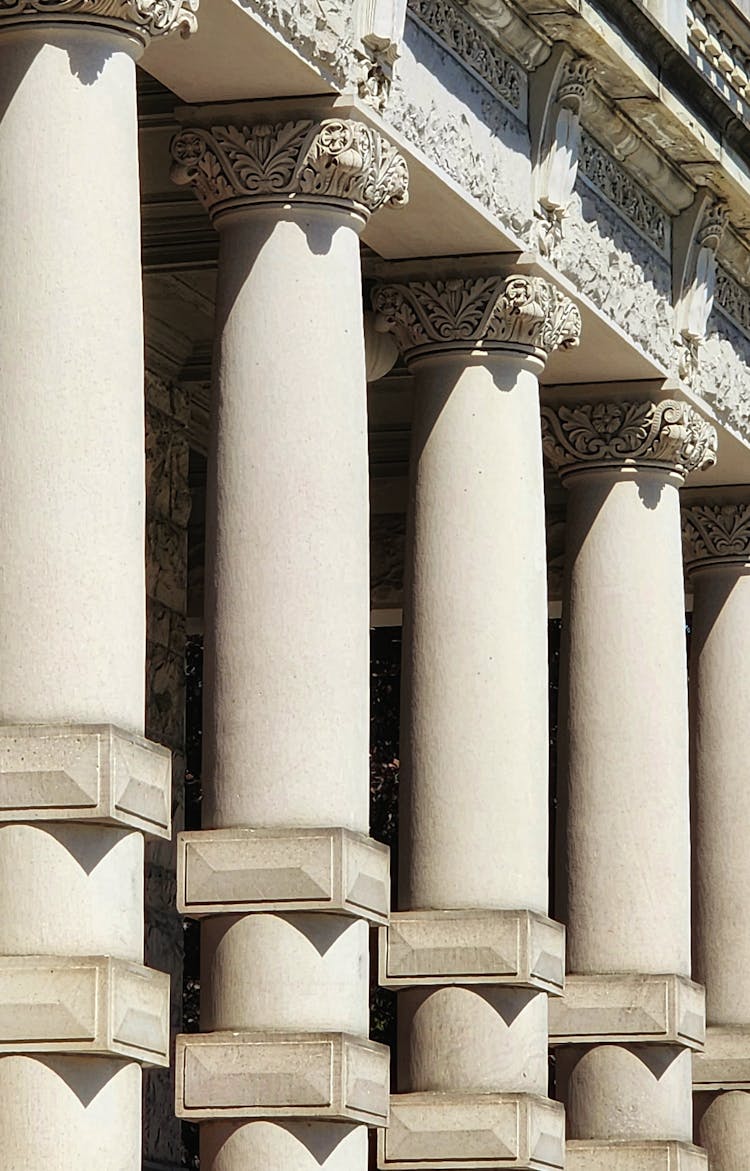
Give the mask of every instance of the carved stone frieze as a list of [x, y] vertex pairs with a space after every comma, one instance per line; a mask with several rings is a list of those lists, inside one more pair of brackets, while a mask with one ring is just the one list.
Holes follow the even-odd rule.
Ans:
[[664, 210], [633, 178], [618, 161], [587, 133], [582, 132], [578, 168], [580, 175], [612, 204], [659, 252], [666, 253], [669, 246], [669, 218]]
[[693, 569], [710, 564], [750, 564], [750, 503], [726, 503], [710, 505], [692, 505], [682, 508], [682, 524], [684, 557], [687, 568]]
[[564, 476], [586, 469], [619, 467], [643, 464], [663, 467], [683, 475], [712, 466], [716, 462], [717, 436], [715, 428], [687, 404], [674, 400], [665, 400], [659, 403], [643, 402], [609, 401], [542, 408], [542, 437], [544, 453], [551, 464]]
[[524, 69], [533, 70], [539, 66], [549, 57], [551, 50], [551, 43], [541, 31], [527, 22], [513, 5], [503, 0], [460, 0], [476, 20], [494, 37], [506, 44]]
[[717, 265], [715, 277], [714, 294], [714, 305], [730, 318], [742, 331], [750, 336], [750, 291], [742, 285], [721, 265]]
[[373, 292], [373, 307], [378, 315], [380, 328], [391, 331], [409, 360], [439, 349], [505, 348], [546, 355], [556, 348], [568, 349], [580, 344], [581, 320], [578, 308], [556, 288], [541, 278], [516, 275], [508, 277], [484, 277], [380, 285]]
[[230, 125], [182, 129], [172, 141], [172, 179], [178, 184], [191, 184], [205, 207], [214, 216], [248, 201], [277, 202], [320, 200], [331, 203], [352, 205], [365, 216], [384, 205], [404, 205], [408, 199], [408, 175], [405, 161], [392, 144], [369, 126], [357, 121], [331, 118], [319, 122], [300, 120], [274, 124]]
[[22, 24], [42, 20], [75, 20], [105, 25], [120, 29], [147, 44], [150, 39], [179, 30], [184, 37], [197, 29], [198, 0], [0, 0], [0, 31]]

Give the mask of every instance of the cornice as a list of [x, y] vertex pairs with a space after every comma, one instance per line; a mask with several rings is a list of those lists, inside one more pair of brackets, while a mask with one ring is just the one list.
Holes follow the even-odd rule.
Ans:
[[126, 33], [146, 45], [151, 39], [179, 30], [182, 36], [188, 36], [197, 29], [198, 0], [0, 0], [0, 32], [28, 23], [68, 21], [102, 25]]
[[691, 571], [712, 566], [733, 565], [750, 566], [750, 503], [724, 503], [715, 505], [701, 504], [691, 504], [682, 508], [682, 524], [684, 559], [687, 570]]

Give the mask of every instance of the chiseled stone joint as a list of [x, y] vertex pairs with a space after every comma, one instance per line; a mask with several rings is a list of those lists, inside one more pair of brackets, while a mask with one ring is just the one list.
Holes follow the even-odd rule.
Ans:
[[542, 435], [544, 454], [562, 478], [581, 471], [645, 466], [656, 467], [684, 476], [696, 470], [705, 470], [716, 462], [718, 438], [715, 428], [686, 403], [674, 400], [635, 402], [613, 401], [542, 407]]
[[272, 124], [236, 124], [184, 128], [172, 139], [172, 180], [179, 185], [190, 184], [214, 220], [225, 212], [253, 204], [320, 202], [356, 211], [365, 218], [383, 206], [400, 206], [408, 202], [408, 174], [406, 162], [390, 142], [370, 126], [351, 119], [332, 118], [316, 121], [306, 119]]
[[727, 565], [750, 566], [750, 503], [725, 503], [713, 505], [692, 505], [682, 508], [682, 522], [684, 561], [688, 571], [694, 571], [705, 567]]
[[0, 0], [0, 32], [30, 23], [71, 22], [109, 27], [134, 37], [145, 46], [153, 38], [179, 30], [184, 38], [197, 29], [197, 12], [200, 0]]
[[534, 276], [513, 275], [389, 284], [376, 287], [371, 298], [379, 329], [393, 334], [407, 361], [445, 351], [508, 350], [531, 354], [543, 360], [554, 350], [574, 348], [580, 343], [581, 325], [580, 312], [574, 303], [546, 280]]

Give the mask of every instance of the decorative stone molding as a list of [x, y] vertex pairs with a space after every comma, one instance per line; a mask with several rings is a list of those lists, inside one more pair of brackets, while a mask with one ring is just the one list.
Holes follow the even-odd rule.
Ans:
[[105, 956], [64, 957], [56, 956], [1, 956], [0, 961], [0, 1054], [25, 1053], [91, 1055], [129, 1058], [146, 1065], [169, 1066], [169, 975], [137, 964]]
[[743, 103], [750, 103], [750, 37], [746, 31], [747, 27], [740, 10], [728, 10], [726, 5], [719, 5], [708, 0], [687, 0], [687, 23], [691, 54], [695, 54], [704, 60], [708, 67], [705, 72], [718, 90], [726, 95], [724, 85]]
[[709, 1027], [706, 1031], [706, 1040], [703, 1052], [693, 1056], [693, 1085], [695, 1090], [704, 1091], [750, 1090], [750, 1027]]
[[542, 408], [542, 436], [544, 453], [551, 464], [563, 477], [584, 469], [623, 467], [639, 465], [658, 466], [683, 475], [712, 466], [716, 461], [718, 439], [715, 428], [686, 403], [665, 399], [661, 403], [611, 401]]
[[705, 566], [731, 564], [750, 566], [750, 503], [711, 505], [692, 505], [682, 508], [682, 523], [684, 558], [687, 570], [694, 570]]
[[0, 822], [63, 821], [95, 822], [130, 827], [155, 836], [169, 839], [171, 835], [171, 754], [168, 749], [110, 725], [20, 725], [0, 727]]
[[494, 38], [506, 45], [524, 69], [532, 71], [542, 64], [551, 53], [551, 42], [541, 31], [523, 18], [516, 8], [505, 0], [460, 0], [474, 17]]
[[566, 1145], [566, 1171], [708, 1171], [708, 1161], [706, 1151], [690, 1144], [666, 1140], [659, 1140], [639, 1142], [623, 1142], [603, 1140], [570, 1140]]
[[428, 1167], [433, 1171], [455, 1171], [479, 1167], [515, 1169], [519, 1171], [552, 1171], [565, 1165], [564, 1110], [563, 1104], [526, 1094], [477, 1094], [416, 1093], [391, 1096], [390, 1126], [378, 1131], [378, 1167], [383, 1171], [420, 1171]]
[[191, 184], [201, 202], [214, 218], [226, 211], [252, 202], [280, 203], [313, 201], [352, 207], [365, 217], [383, 205], [402, 206], [408, 201], [408, 174], [405, 161], [392, 144], [366, 124], [351, 120], [330, 118], [317, 123], [306, 119], [275, 124], [231, 125], [184, 129], [172, 139], [172, 178], [178, 185]]
[[669, 218], [665, 211], [613, 156], [585, 131], [581, 135], [578, 169], [578, 173], [621, 214], [660, 252], [664, 254], [668, 252], [670, 240]]
[[94, 23], [112, 27], [136, 37], [145, 45], [153, 38], [179, 30], [184, 38], [197, 29], [198, 0], [0, 0], [0, 31], [30, 22], [79, 21], [88, 24]]
[[581, 320], [577, 306], [553, 286], [541, 278], [516, 275], [508, 277], [484, 277], [384, 285], [374, 288], [372, 302], [382, 329], [391, 331], [410, 362], [439, 350], [506, 349], [545, 357], [556, 348], [567, 349], [577, 346], [580, 340]]
[[705, 1039], [705, 993], [703, 987], [679, 975], [567, 975], [563, 997], [549, 1003], [550, 1045], [629, 1043], [673, 1044], [700, 1051]]
[[541, 221], [540, 250], [547, 254], [562, 234], [562, 224], [572, 198], [578, 171], [581, 136], [581, 113], [584, 100], [591, 87], [591, 63], [583, 58], [564, 57], [555, 70], [544, 113], [534, 165], [535, 191]]
[[715, 275], [714, 296], [714, 307], [718, 309], [750, 338], [750, 290], [740, 282], [725, 268], [717, 262]]
[[687, 377], [697, 368], [700, 343], [706, 338], [708, 322], [713, 306], [718, 250], [728, 223], [728, 207], [724, 201], [718, 200], [709, 193], [697, 198], [695, 209], [685, 213], [681, 230], [676, 230], [673, 264], [675, 284], [675, 341], [684, 351], [681, 373]]
[[310, 911], [349, 915], [379, 923], [387, 923], [390, 909], [390, 855], [389, 848], [362, 834], [341, 828], [272, 830], [238, 828], [186, 832], [178, 835], [177, 904], [181, 913], [195, 918], [213, 914]]
[[389, 1110], [389, 1072], [390, 1054], [389, 1047], [344, 1033], [218, 1032], [180, 1035], [176, 1041], [176, 1110], [178, 1117], [195, 1120], [254, 1118], [309, 1118], [387, 1126]]
[[565, 930], [563, 926], [539, 914], [525, 910], [500, 910], [496, 911], [430, 911], [393, 913], [389, 925], [380, 929], [379, 958], [380, 965], [379, 982], [381, 986], [395, 988], [421, 986], [491, 984], [538, 989], [556, 996], [561, 994], [565, 979]]

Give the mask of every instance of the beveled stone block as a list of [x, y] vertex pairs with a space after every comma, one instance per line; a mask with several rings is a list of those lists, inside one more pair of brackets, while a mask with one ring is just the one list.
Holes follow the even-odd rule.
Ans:
[[170, 982], [168, 974], [107, 956], [68, 957], [50, 956], [2, 956], [0, 960], [0, 1053], [46, 1053], [91, 1054], [131, 1058], [145, 1065], [169, 1066], [169, 1002]]
[[231, 913], [313, 911], [350, 915], [379, 923], [388, 922], [390, 903], [390, 850], [367, 836], [338, 828], [265, 830], [244, 828], [185, 832], [178, 836], [177, 885], [177, 906], [182, 913], [193, 917]]
[[365, 1123], [371, 1126], [385, 1126], [389, 1116], [389, 1047], [344, 1033], [217, 1032], [205, 1034], [187, 1034], [176, 1037], [176, 1111], [179, 1118], [192, 1119], [304, 1117]]
[[504, 984], [543, 990], [555, 996], [561, 995], [565, 977], [565, 929], [561, 924], [529, 910], [499, 910], [495, 911], [440, 911], [394, 912], [387, 927], [380, 928], [379, 982], [382, 986], [396, 988], [425, 985], [464, 984]]
[[517, 1171], [547, 1171], [564, 1166], [565, 1144], [565, 1122], [563, 1105], [544, 1098], [521, 1094], [466, 1094], [423, 1093], [391, 1096], [391, 1125], [378, 1133], [378, 1167], [385, 1171], [452, 1171], [468, 1171], [473, 1168], [511, 1168]]
[[135, 828], [152, 835], [167, 838], [171, 837], [171, 754], [168, 749], [110, 725], [19, 725], [0, 727], [0, 822], [51, 820], [64, 821], [96, 822]]
[[702, 1053], [695, 1054], [693, 1060], [693, 1085], [696, 1090], [750, 1090], [750, 1026], [722, 1027], [709, 1026], [706, 1031], [705, 1047]]
[[621, 1142], [585, 1140], [570, 1140], [566, 1146], [566, 1171], [707, 1171], [708, 1163], [706, 1151], [690, 1144], [670, 1141]]
[[703, 987], [681, 976], [671, 974], [663, 975], [567, 975], [564, 996], [549, 1005], [550, 1046], [591, 1042], [648, 1042], [674, 1044], [697, 1050], [702, 1048], [705, 1035], [705, 996]]

